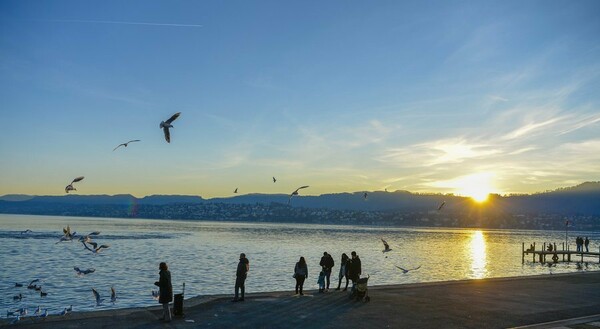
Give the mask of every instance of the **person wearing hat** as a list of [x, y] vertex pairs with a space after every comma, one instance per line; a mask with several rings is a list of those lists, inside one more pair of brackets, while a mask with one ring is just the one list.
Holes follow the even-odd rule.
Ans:
[[[239, 261], [236, 272], [235, 293], [234, 298], [232, 302], [244, 301], [245, 289], [245, 282], [247, 275], [248, 270], [249, 272], [249, 262], [244, 253], [241, 253], [240, 256]], [[241, 295], [239, 295], [240, 289], [241, 291]]]

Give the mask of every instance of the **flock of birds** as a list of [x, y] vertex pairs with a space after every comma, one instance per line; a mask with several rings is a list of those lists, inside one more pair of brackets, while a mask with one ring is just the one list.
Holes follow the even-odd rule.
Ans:
[[[86, 235], [79, 236], [77, 240], [83, 244], [84, 248], [94, 254], [96, 254], [111, 246], [103, 244], [99, 245], [93, 239], [98, 236], [101, 232], [92, 232]], [[170, 128], [174, 128], [172, 123], [181, 115], [181, 112], [177, 112], [168, 119], [160, 123], [159, 126], [163, 131], [166, 142], [170, 143], [171, 139]], [[20, 321], [22, 317], [27, 316], [28, 311], [25, 306], [13, 311], [7, 311], [7, 317], [11, 316], [15, 316], [14, 322]], [[69, 226], [63, 229], [63, 234], [57, 243], [72, 241], [76, 238], [76, 232], [72, 232]], [[40, 291], [40, 297], [45, 297], [48, 293], [42, 290], [42, 287], [35, 284], [41, 280], [33, 279], [26, 288]], [[65, 193], [78, 190], [73, 185], [84, 180], [84, 176], [80, 176], [73, 179], [65, 188]], [[75, 272], [79, 276], [87, 275], [95, 272], [95, 268], [81, 269], [78, 267], [74, 267]], [[105, 300], [95, 288], [91, 288], [97, 306], [100, 306]], [[42, 313], [40, 305], [32, 315], [38, 318], [45, 319], [48, 315], [48, 311], [46, 308]], [[290, 204], [294, 196], [298, 196], [300, 190], [309, 188], [308, 184], [300, 187], [291, 192], [288, 198], [288, 204]], [[122, 147], [127, 148], [130, 143], [142, 142], [138, 139], [134, 139], [117, 145], [113, 150], [113, 152]], [[399, 266], [395, 266], [405, 274], [414, 270], [418, 270], [421, 266], [408, 269]], [[117, 299], [115, 288], [111, 286], [111, 294], [110, 301], [114, 304]], [[63, 309], [58, 315], [66, 315], [74, 310], [72, 305]], [[381, 237], [384, 247], [383, 254], [392, 251], [388, 243]], [[12, 298], [15, 301], [20, 301], [25, 297], [20, 293]], [[152, 291], [152, 297], [158, 299], [158, 291]], [[436, 210], [441, 211], [445, 204], [443, 201]], [[368, 193], [364, 191], [363, 198], [367, 201]], [[21, 234], [32, 233], [29, 229], [21, 232]], [[21, 287], [24, 285], [16, 282], [15, 287]], [[275, 184], [278, 180], [273, 175], [272, 180]], [[232, 192], [238, 194], [238, 187]]]
[[[100, 232], [96, 231], [80, 236], [67, 225], [63, 230], [63, 234], [56, 243], [77, 241], [82, 243], [85, 249], [94, 254], [96, 254], [105, 249], [109, 248], [109, 245], [99, 245], [93, 239], [100, 235]], [[16, 323], [20, 321], [24, 318], [39, 319], [43, 319], [47, 318], [49, 314], [47, 308], [42, 312], [41, 306], [38, 306], [36, 310], [29, 317], [27, 307], [21, 307], [15, 310], [7, 310], [6, 317], [15, 317], [11, 323]], [[27, 289], [39, 291], [41, 298], [48, 296], [48, 292], [43, 290], [41, 284], [42, 280], [38, 279], [31, 280], [27, 286]], [[95, 268], [82, 269], [78, 267], [73, 267], [77, 276], [84, 276], [95, 272]], [[101, 306], [105, 300], [95, 288], [91, 288], [97, 306]], [[64, 307], [62, 311], [55, 314], [63, 317], [73, 311], [73, 304], [68, 307]], [[117, 296], [115, 288], [111, 287], [110, 301], [113, 305], [117, 300]], [[14, 302], [20, 302], [27, 297], [20, 293], [12, 297]], [[14, 288], [22, 288], [25, 284], [16, 282]], [[19, 233], [23, 234], [33, 233], [28, 229]]]

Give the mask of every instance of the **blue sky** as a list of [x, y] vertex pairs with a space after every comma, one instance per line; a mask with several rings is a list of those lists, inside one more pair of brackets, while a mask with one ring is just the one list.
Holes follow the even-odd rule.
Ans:
[[[362, 1], [51, 1], [4, 1], [0, 3], [0, 95], [5, 137], [0, 140], [0, 194], [16, 193], [61, 195], [71, 179], [82, 174], [87, 178], [77, 186], [79, 194], [193, 194], [208, 197], [231, 195], [236, 187], [242, 193], [288, 193], [301, 185], [310, 185], [305, 194], [386, 189], [466, 194], [488, 191], [502, 193], [530, 193], [600, 179], [600, 2], [596, 1], [442, 1], [438, 2]], [[166, 144], [158, 124], [176, 112], [183, 112], [172, 131], [172, 144]], [[131, 139], [143, 140], [113, 152], [114, 146]]]

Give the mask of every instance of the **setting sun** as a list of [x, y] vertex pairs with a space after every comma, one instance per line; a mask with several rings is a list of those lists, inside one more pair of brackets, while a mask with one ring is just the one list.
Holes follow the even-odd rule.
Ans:
[[488, 198], [489, 194], [493, 191], [494, 187], [492, 185], [491, 180], [494, 174], [488, 173], [479, 173], [463, 177], [457, 181], [457, 192], [458, 194], [470, 197], [475, 201], [480, 203], [485, 202]]

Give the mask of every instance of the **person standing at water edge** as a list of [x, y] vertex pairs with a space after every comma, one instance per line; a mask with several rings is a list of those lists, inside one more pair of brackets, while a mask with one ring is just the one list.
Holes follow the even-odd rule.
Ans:
[[171, 313], [169, 308], [169, 304], [172, 300], [173, 296], [172, 290], [171, 275], [167, 265], [164, 261], [159, 264], [160, 273], [159, 271], [159, 281], [155, 282], [154, 284], [159, 287], [159, 303], [163, 304], [163, 316], [162, 320], [169, 322], [171, 321]]
[[350, 280], [352, 280], [353, 284], [352, 290], [354, 291], [357, 282], [360, 277], [362, 271], [361, 266], [361, 261], [355, 251], [352, 251], [351, 254], [352, 260], [348, 272]]
[[303, 285], [308, 273], [307, 265], [305, 260], [304, 257], [300, 257], [299, 261], [296, 263], [294, 271], [294, 277], [296, 280], [295, 294], [298, 294], [303, 295]]
[[586, 237], [584, 243], [586, 251], [587, 252], [589, 252], [589, 241], [588, 237]]
[[330, 283], [330, 278], [332, 269], [334, 266], [334, 261], [331, 255], [330, 255], [326, 252], [324, 252], [322, 259], [321, 257], [320, 265], [325, 273], [326, 281], [326, 291], [330, 290], [329, 289]]
[[341, 257], [341, 262], [339, 274], [339, 281], [338, 286], [335, 290], [340, 290], [342, 280], [345, 276], [346, 282], [345, 288], [342, 291], [346, 291], [349, 282], [347, 268], [349, 258], [344, 252]]
[[[239, 261], [236, 272], [235, 293], [234, 297], [233, 302], [244, 301], [245, 291], [245, 282], [247, 275], [248, 270], [249, 272], [249, 261], [246, 257], [244, 253], [241, 253], [240, 256]], [[238, 298], [238, 294], [241, 289], [241, 296], [242, 297]]]

